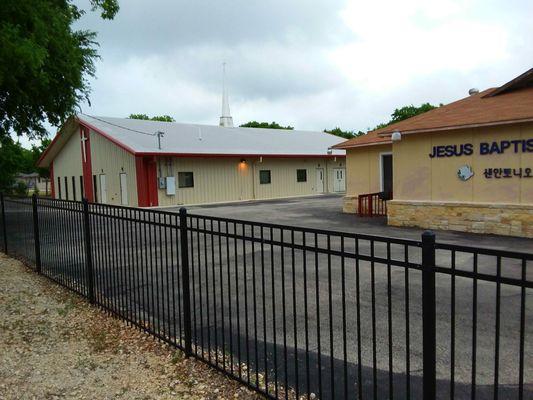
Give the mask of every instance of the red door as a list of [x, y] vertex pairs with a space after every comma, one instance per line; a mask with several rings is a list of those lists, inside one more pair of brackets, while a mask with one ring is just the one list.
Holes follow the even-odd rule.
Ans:
[[138, 205], [142, 207], [158, 206], [157, 174], [157, 163], [155, 157], [145, 157], [137, 156], [136, 159], [137, 186], [138, 198]]

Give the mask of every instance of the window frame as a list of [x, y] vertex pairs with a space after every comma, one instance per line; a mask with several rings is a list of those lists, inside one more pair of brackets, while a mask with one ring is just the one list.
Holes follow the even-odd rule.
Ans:
[[[178, 171], [178, 187], [179, 189], [190, 188], [194, 188], [194, 172], [192, 171]], [[191, 179], [190, 185], [187, 185], [185, 181], [187, 179], [185, 174], [190, 174], [190, 181]], [[182, 182], [181, 176], [185, 176], [184, 178], [183, 185]]]
[[[306, 183], [307, 181], [307, 169], [301, 168], [303, 169], [297, 169], [296, 172], [296, 182], [299, 183]], [[299, 173], [300, 173], [303, 172], [304, 174], [303, 179], [300, 178]]]
[[[271, 170], [266, 170], [260, 170], [259, 173], [259, 183], [263, 185], [264, 184], [270, 184], [272, 183]], [[268, 181], [263, 181], [263, 173], [268, 173]]]

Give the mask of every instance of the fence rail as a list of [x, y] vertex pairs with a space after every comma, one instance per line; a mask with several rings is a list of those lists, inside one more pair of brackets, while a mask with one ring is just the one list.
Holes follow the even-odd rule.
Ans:
[[387, 200], [392, 197], [392, 193], [380, 192], [375, 192], [377, 193], [364, 194], [358, 195], [358, 215], [362, 217], [387, 216]]
[[532, 398], [533, 377], [533, 335], [530, 297], [533, 286], [530, 269], [533, 254], [437, 243], [432, 233], [426, 233], [418, 241], [194, 215], [182, 209], [179, 213], [43, 198], [17, 198], [0, 196], [0, 249], [35, 266], [35, 270], [83, 296], [111, 314], [205, 362], [270, 398], [317, 397], [321, 399], [352, 398]]

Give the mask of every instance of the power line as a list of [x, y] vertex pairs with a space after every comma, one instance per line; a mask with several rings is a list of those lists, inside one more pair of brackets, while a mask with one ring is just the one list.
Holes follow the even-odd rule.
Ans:
[[107, 121], [91, 115], [85, 114], [83, 114], [104, 123], [117, 127], [140, 134], [142, 134], [150, 136], [154, 136], [158, 135], [158, 132], [153, 133], [149, 133], [137, 130], [130, 128], [117, 124]]

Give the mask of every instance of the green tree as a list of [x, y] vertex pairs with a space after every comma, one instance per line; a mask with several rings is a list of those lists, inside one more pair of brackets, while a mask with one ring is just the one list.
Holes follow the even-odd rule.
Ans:
[[[31, 138], [39, 138], [47, 135], [43, 122], [46, 118], [51, 125], [61, 125], [69, 115], [73, 114], [81, 102], [89, 99], [90, 89], [88, 78], [94, 76], [95, 70], [94, 62], [98, 58], [97, 51], [96, 33], [88, 30], [74, 30], [72, 25], [85, 14], [84, 10], [74, 5], [74, 0], [3, 0], [0, 9], [0, 137], [8, 136], [13, 130], [17, 135], [26, 135]], [[93, 11], [99, 10], [103, 19], [112, 19], [119, 10], [118, 0], [90, 0]]]
[[0, 181], [0, 191], [5, 192], [10, 192], [15, 182], [14, 178], [15, 174], [21, 171], [21, 167], [23, 164], [23, 148], [9, 136], [0, 137]]
[[294, 128], [295, 127], [289, 126], [282, 126], [275, 122], [274, 121], [270, 123], [266, 122], [265, 122], [250, 121], [246, 123], [239, 126], [241, 127], [258, 128], [276, 129], [280, 129], [293, 130]]
[[334, 128], [329, 130], [324, 128], [324, 132], [327, 133], [335, 135], [343, 138], [350, 139], [364, 134], [365, 133], [361, 131], [355, 132], [357, 131], [343, 131], [340, 127], [336, 127]]
[[37, 162], [39, 158], [40, 158], [42, 154], [50, 144], [51, 140], [47, 138], [41, 140], [40, 146], [33, 145], [29, 152], [32, 166], [34, 171], [39, 173], [40, 177], [49, 178], [50, 174], [49, 173], [49, 168], [45, 168], [37, 167]]
[[[419, 106], [410, 105], [395, 109], [391, 116], [391, 120], [388, 122], [379, 124], [373, 129], [379, 129], [388, 126], [392, 124], [412, 117], [426, 112], [434, 109], [439, 107], [433, 105], [429, 103], [424, 103]], [[439, 106], [442, 106], [442, 102]]]
[[147, 120], [165, 122], [175, 122], [174, 118], [170, 116], [166, 115], [157, 116], [151, 117], [145, 114], [131, 114], [127, 117], [130, 119]]

